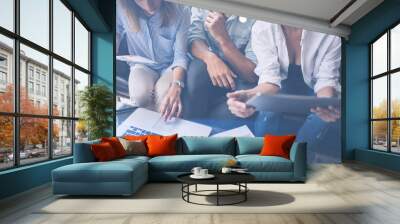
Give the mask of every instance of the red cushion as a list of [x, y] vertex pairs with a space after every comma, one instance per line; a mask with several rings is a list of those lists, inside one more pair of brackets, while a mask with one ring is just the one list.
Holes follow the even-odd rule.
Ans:
[[177, 134], [170, 136], [148, 136], [148, 137], [146, 141], [148, 149], [148, 156], [152, 157], [166, 155], [176, 155], [176, 148]]
[[116, 159], [117, 157], [113, 148], [111, 144], [107, 142], [103, 142], [98, 144], [93, 144], [91, 145], [91, 149], [97, 161], [103, 162], [104, 161], [108, 161]]
[[277, 136], [269, 135], [265, 135], [264, 140], [264, 144], [262, 149], [260, 153], [260, 155], [265, 156], [278, 156], [283, 157], [287, 159], [290, 159], [290, 150], [292, 145], [295, 140], [296, 136], [295, 135]]
[[116, 137], [103, 137], [101, 140], [101, 142], [106, 142], [110, 143], [110, 144], [114, 150], [117, 157], [118, 158], [125, 157], [126, 155], [126, 151], [123, 146], [120, 142], [118, 138]]

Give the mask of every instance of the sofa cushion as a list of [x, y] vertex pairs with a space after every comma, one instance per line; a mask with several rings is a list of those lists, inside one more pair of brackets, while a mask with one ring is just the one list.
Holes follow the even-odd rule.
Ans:
[[292, 161], [281, 157], [273, 156], [248, 155], [239, 155], [235, 157], [238, 161], [241, 168], [247, 168], [249, 172], [292, 172], [293, 170], [293, 165]]
[[258, 154], [260, 153], [264, 143], [263, 138], [264, 137], [238, 137], [236, 138], [237, 144], [236, 151], [236, 155], [253, 154]]
[[292, 145], [296, 138], [296, 136], [294, 135], [288, 135], [276, 136], [267, 134], [264, 138], [264, 144], [262, 149], [260, 153], [260, 155], [265, 156], [276, 156], [283, 157], [287, 159], [290, 159], [290, 150]]
[[155, 136], [149, 136], [146, 141], [148, 149], [148, 156], [153, 157], [158, 156], [171, 155], [175, 155], [176, 153], [176, 142], [178, 137], [177, 134], [173, 134], [175, 135], [167, 136], [159, 136], [153, 135]]
[[132, 176], [137, 172], [147, 172], [147, 164], [144, 159], [123, 159], [106, 162], [102, 162], [80, 163], [72, 164], [57, 168], [52, 172], [53, 176], [53, 181], [62, 182], [128, 182], [132, 181]]
[[123, 146], [119, 140], [119, 138], [115, 137], [104, 137], [102, 138], [101, 139], [102, 143], [105, 142], [109, 143], [112, 147], [114, 151], [117, 158], [122, 158], [126, 156], [126, 152]]
[[210, 154], [219, 154], [234, 155], [235, 151], [235, 143], [233, 137], [198, 137], [186, 136], [181, 138], [180, 142], [181, 146], [181, 154], [191, 155]]
[[101, 162], [113, 160], [118, 158], [115, 151], [110, 143], [107, 142], [103, 142], [98, 144], [93, 144], [91, 145], [91, 149], [96, 159], [96, 161], [100, 161]]
[[91, 150], [91, 145], [94, 144], [98, 144], [102, 141], [98, 140], [94, 140], [92, 141], [76, 143], [75, 143], [73, 159], [73, 162], [76, 163], [94, 162], [97, 160], [96, 159], [92, 151]]
[[171, 172], [169, 171], [180, 172], [191, 172], [192, 167], [202, 167], [214, 172], [218, 171], [226, 164], [229, 159], [236, 159], [230, 155], [223, 155], [209, 154], [207, 155], [184, 155], [164, 156], [154, 157], [149, 160], [149, 170], [153, 172], [156, 171]]

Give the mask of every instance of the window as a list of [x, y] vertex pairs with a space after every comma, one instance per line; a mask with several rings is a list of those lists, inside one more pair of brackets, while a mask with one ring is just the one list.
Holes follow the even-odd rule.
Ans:
[[[0, 112], [11, 113], [14, 111], [14, 72], [11, 64], [13, 56], [14, 46], [13, 40], [0, 33], [0, 92]], [[3, 9], [0, 9], [0, 22], [3, 15], [1, 15]], [[0, 6], [4, 3], [1, 1]], [[0, 162], [1, 164], [1, 159]]]
[[45, 13], [49, 11], [49, 0], [34, 0], [36, 1], [28, 0], [20, 0], [20, 34], [25, 38], [47, 49], [49, 48], [49, 13]]
[[89, 68], [89, 33], [87, 30], [77, 18], [75, 18], [75, 63], [88, 70]]
[[[74, 96], [82, 89], [90, 84], [90, 32], [67, 3], [61, 0], [0, 0], [0, 53], [0, 170], [8, 169], [39, 162], [72, 155], [76, 135], [85, 140], [87, 132], [84, 125], [77, 126], [80, 113], [74, 112], [79, 96]], [[16, 25], [13, 21], [19, 21]], [[14, 58], [20, 59], [16, 62]]]
[[67, 59], [71, 60], [72, 36], [72, 25], [71, 21], [72, 17], [72, 12], [59, 0], [53, 0], [53, 30], [54, 52]]
[[31, 81], [29, 81], [28, 84], [28, 92], [29, 94], [33, 94], [34, 92], [34, 83]]
[[14, 0], [1, 0], [0, 3], [0, 26], [11, 31], [15, 30], [14, 29], [13, 16], [14, 18], [14, 9], [13, 11], [14, 5]]
[[[53, 114], [57, 115], [58, 114], [59, 114], [64, 117], [66, 116], [71, 117], [72, 117], [72, 107], [71, 109], [72, 102], [68, 102], [68, 105], [64, 113], [61, 113], [60, 108], [55, 105], [55, 104], [59, 104], [59, 106], [62, 106], [58, 100], [60, 96], [60, 99], [63, 104], [64, 102], [64, 97], [67, 96], [69, 100], [73, 101], [72, 100], [72, 91], [69, 89], [65, 89], [64, 87], [65, 83], [69, 83], [72, 84], [72, 70], [71, 66], [65, 64], [59, 61], [54, 59], [53, 62], [54, 69], [53, 72], [53, 92], [54, 90], [53, 99]], [[60, 94], [61, 96], [58, 95]]]
[[370, 93], [371, 97], [371, 113], [370, 117], [371, 121], [371, 149], [396, 153], [400, 153], [400, 92], [398, 87], [400, 86], [400, 24], [388, 30], [370, 45], [371, 61], [371, 73], [370, 77], [371, 87]]

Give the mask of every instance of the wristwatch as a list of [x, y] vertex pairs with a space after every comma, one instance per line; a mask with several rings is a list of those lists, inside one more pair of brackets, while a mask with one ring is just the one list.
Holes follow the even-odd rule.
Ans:
[[185, 86], [183, 81], [179, 80], [173, 80], [172, 83], [177, 85], [183, 89], [184, 87]]

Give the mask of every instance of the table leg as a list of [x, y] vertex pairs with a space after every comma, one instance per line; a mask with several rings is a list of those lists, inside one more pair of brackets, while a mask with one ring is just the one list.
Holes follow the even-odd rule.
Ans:
[[247, 201], [247, 194], [248, 190], [247, 187], [247, 183], [245, 183], [245, 201]]
[[219, 184], [217, 184], [217, 206], [219, 206]]

